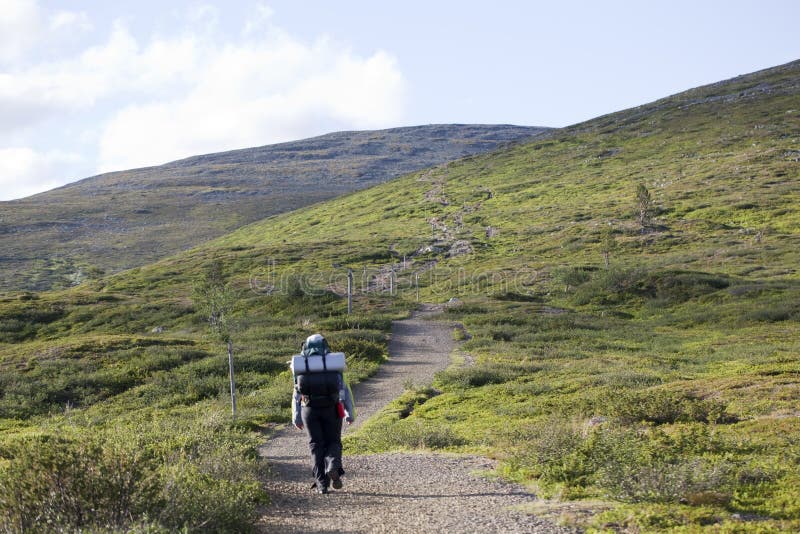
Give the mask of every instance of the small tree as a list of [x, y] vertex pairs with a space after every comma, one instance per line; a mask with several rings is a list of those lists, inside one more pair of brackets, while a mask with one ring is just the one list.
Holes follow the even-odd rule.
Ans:
[[613, 228], [609, 225], [601, 232], [601, 250], [604, 261], [605, 268], [608, 269], [610, 264], [610, 256], [616, 247], [616, 242], [613, 231]]
[[202, 310], [214, 335], [221, 341], [226, 344], [228, 357], [229, 374], [232, 414], [236, 418], [236, 391], [234, 375], [233, 352], [233, 334], [237, 326], [233, 314], [238, 304], [240, 295], [225, 278], [222, 263], [215, 259], [194, 285], [192, 297], [196, 307]]
[[649, 191], [645, 185], [640, 182], [637, 187], [636, 195], [638, 210], [638, 221], [641, 227], [642, 232], [643, 234], [651, 222], [652, 216], [652, 198]]

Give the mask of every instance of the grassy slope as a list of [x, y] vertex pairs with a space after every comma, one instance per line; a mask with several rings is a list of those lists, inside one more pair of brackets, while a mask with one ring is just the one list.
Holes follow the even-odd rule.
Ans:
[[[760, 528], [795, 529], [800, 525], [800, 501], [794, 489], [800, 477], [798, 348], [798, 151], [800, 144], [800, 64], [795, 63], [689, 92], [562, 130], [549, 139], [444, 165], [332, 201], [259, 222], [183, 254], [61, 293], [10, 296], [3, 301], [4, 428], [24, 434], [32, 428], [64, 424], [62, 417], [38, 418], [67, 400], [82, 406], [79, 426], [127, 420], [203, 420], [199, 413], [224, 407], [224, 366], [217, 346], [202, 336], [201, 319], [188, 302], [192, 281], [215, 259], [223, 262], [238, 286], [247, 289], [241, 337], [245, 423], [285, 418], [285, 377], [277, 374], [278, 365], [304, 333], [321, 328], [361, 351], [365, 373], [385, 342], [386, 321], [364, 320], [361, 334], [342, 318], [343, 302], [332, 297], [267, 295], [266, 285], [342, 289], [346, 266], [356, 272], [358, 309], [398, 313], [380, 296], [393, 264], [400, 294], [395, 306], [412, 306], [417, 275], [422, 299], [443, 301], [458, 295], [464, 305], [451, 309], [472, 337], [464, 346], [476, 360], [475, 366], [446, 372], [437, 380], [438, 395], [420, 391], [411, 396], [412, 415], [401, 419], [389, 414], [349, 443], [352, 451], [421, 446], [476, 450], [503, 459], [507, 475], [538, 484], [542, 492], [567, 498], [604, 499], [594, 524], [652, 529], [709, 524], [733, 529], [758, 516]], [[634, 220], [636, 184], [644, 182], [654, 198], [656, 217], [644, 233]], [[49, 393], [31, 401], [41, 384]], [[603, 249], [609, 249], [610, 268], [604, 267]], [[12, 412], [22, 398], [26, 413]]]
[[0, 203], [0, 291], [15, 289], [48, 289], [71, 286], [85, 279], [149, 263], [227, 232], [256, 220], [380, 183], [409, 172], [540, 134], [547, 129], [497, 125], [429, 125], [377, 131], [340, 132], [300, 141], [193, 157], [160, 166], [100, 175], [21, 200]]

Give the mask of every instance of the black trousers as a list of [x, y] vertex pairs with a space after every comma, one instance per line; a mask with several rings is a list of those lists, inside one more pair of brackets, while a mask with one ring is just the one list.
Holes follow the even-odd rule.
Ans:
[[338, 415], [335, 404], [329, 407], [301, 407], [301, 415], [304, 427], [309, 440], [309, 446], [313, 461], [313, 476], [319, 486], [328, 486], [327, 474], [335, 469], [343, 475], [342, 462], [342, 447], [341, 438], [342, 420]]

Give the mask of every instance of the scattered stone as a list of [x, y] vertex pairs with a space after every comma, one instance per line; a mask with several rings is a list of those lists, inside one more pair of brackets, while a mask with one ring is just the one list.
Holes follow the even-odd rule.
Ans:
[[608, 418], [604, 416], [595, 416], [591, 418], [590, 418], [586, 425], [590, 428], [591, 428], [602, 425], [604, 423], [608, 421]]
[[789, 150], [784, 153], [784, 158], [795, 162], [800, 162], [800, 150]]
[[456, 240], [451, 246], [447, 254], [448, 257], [453, 257], [466, 254], [470, 254], [474, 251], [470, 242], [466, 240]]
[[621, 148], [611, 148], [613, 149], [606, 150], [600, 153], [595, 157], [598, 159], [605, 159], [613, 156], [621, 152]]
[[150, 332], [152, 333], [159, 334], [164, 332], [165, 331], [165, 327], [161, 326], [155, 326], [157, 327], [152, 328]]

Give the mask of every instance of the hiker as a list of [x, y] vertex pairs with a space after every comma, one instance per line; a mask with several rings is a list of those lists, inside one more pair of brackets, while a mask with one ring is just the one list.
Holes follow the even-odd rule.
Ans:
[[313, 474], [315, 481], [312, 487], [322, 494], [328, 493], [329, 485], [336, 489], [342, 489], [341, 477], [345, 472], [342, 466], [342, 446], [341, 441], [342, 419], [351, 425], [355, 418], [352, 393], [342, 374], [345, 369], [345, 354], [331, 352], [327, 341], [321, 334], [315, 334], [308, 337], [302, 346], [301, 354], [293, 357], [292, 368], [294, 379], [294, 391], [292, 403], [293, 425], [306, 432], [313, 461]]

